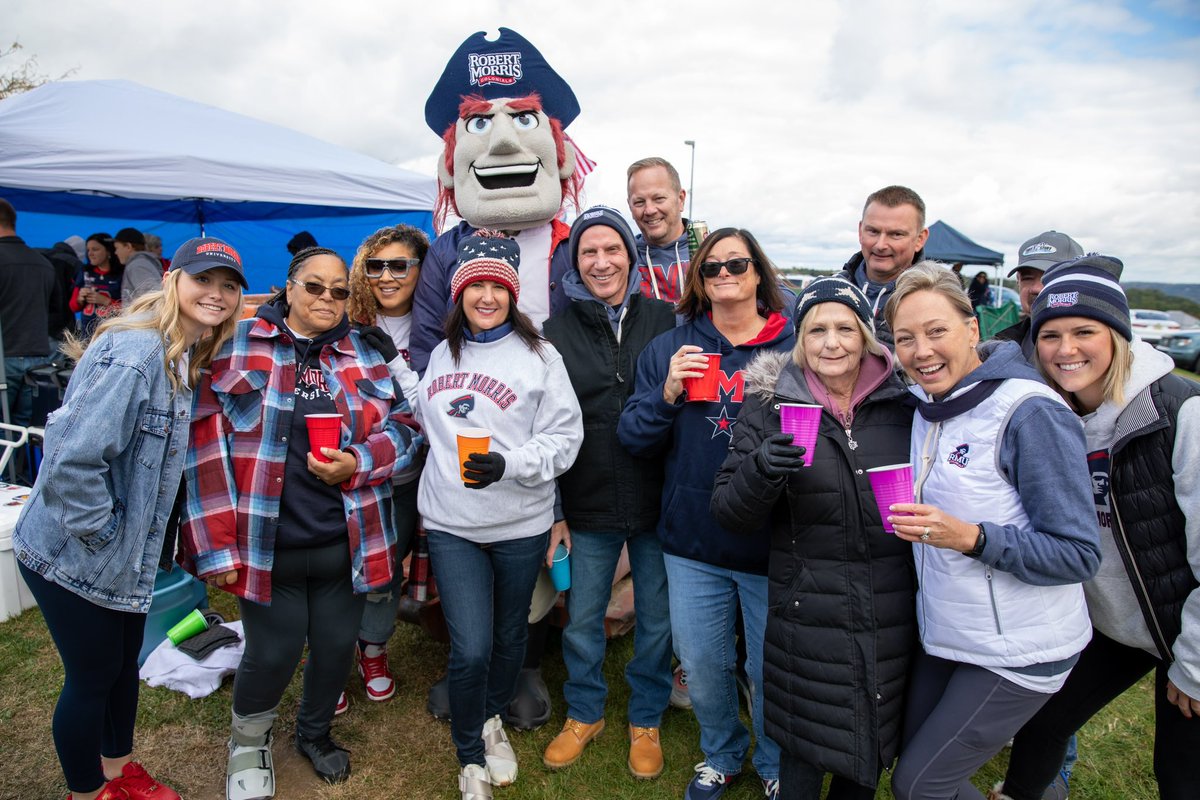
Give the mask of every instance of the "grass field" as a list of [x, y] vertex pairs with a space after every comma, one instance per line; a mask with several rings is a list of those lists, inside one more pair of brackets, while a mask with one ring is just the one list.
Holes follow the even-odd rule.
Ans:
[[[357, 678], [350, 682], [351, 712], [334, 722], [334, 737], [352, 750], [353, 775], [347, 783], [333, 788], [317, 781], [307, 763], [289, 752], [300, 681], [294, 680], [284, 700], [275, 745], [280, 800], [346, 800], [350, 798], [457, 798], [456, 766], [447, 726], [432, 719], [424, 709], [426, 691], [444, 666], [446, 646], [431, 640], [417, 627], [401, 624], [389, 647], [392, 666], [402, 685], [396, 697], [384, 704], [368, 703]], [[627, 770], [622, 668], [633, 647], [630, 635], [611, 643], [605, 671], [611, 689], [607, 728], [576, 765], [555, 773], [541, 765], [541, 752], [562, 724], [563, 706], [560, 689], [564, 676], [557, 634], [552, 634], [543, 669], [554, 699], [555, 716], [542, 730], [511, 735], [522, 768], [515, 786], [496, 790], [497, 800], [598, 800], [679, 798], [700, 756], [696, 721], [690, 712], [671, 708], [664, 719], [662, 737], [667, 769], [656, 781], [636, 781]], [[0, 800], [62, 800], [67, 793], [52, 746], [50, 720], [61, 683], [61, 665], [37, 609], [0, 624], [0, 732], [6, 769], [0, 772]], [[153, 773], [190, 800], [222, 800], [231, 682], [227, 681], [215, 695], [196, 701], [174, 691], [142, 687], [136, 742], [137, 754]], [[1152, 685], [1144, 679], [1094, 720], [1080, 734], [1080, 758], [1072, 785], [1071, 798], [1105, 800], [1148, 800], [1157, 796], [1152, 773]], [[748, 763], [746, 776], [724, 795], [731, 800], [746, 800], [763, 796]], [[980, 772], [975, 783], [984, 789], [1003, 774], [1006, 750]], [[229, 617], [236, 616], [228, 596], [214, 597], [214, 605]], [[885, 778], [877, 797], [891, 797]]]

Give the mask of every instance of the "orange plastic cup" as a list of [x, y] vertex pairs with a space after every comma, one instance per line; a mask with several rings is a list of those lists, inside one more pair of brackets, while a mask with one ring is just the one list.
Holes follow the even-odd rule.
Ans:
[[305, 418], [310, 442], [310, 451], [316, 460], [329, 464], [332, 460], [324, 456], [321, 452], [321, 448], [339, 449], [340, 430], [342, 419], [341, 414], [306, 414]]
[[465, 428], [457, 431], [457, 440], [458, 460], [461, 478], [465, 484], [472, 484], [478, 482], [467, 478], [465, 469], [463, 465], [472, 453], [484, 454], [488, 452], [490, 448], [491, 433], [488, 429], [476, 428]]

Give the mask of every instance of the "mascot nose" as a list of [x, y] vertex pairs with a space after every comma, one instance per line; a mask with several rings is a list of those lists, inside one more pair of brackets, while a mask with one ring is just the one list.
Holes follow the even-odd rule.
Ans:
[[491, 139], [489, 145], [489, 152], [493, 154], [510, 154], [520, 152], [522, 148], [517, 132], [510, 118], [503, 114], [498, 114], [493, 117], [494, 122]]

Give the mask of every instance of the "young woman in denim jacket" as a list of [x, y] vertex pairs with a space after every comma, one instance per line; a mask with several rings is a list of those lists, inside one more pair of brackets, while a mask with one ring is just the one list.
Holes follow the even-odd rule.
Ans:
[[214, 238], [196, 238], [179, 247], [161, 290], [143, 296], [120, 316], [100, 324], [89, 343], [71, 342], [77, 364], [60, 409], [47, 420], [42, 468], [14, 532], [14, 547], [23, 577], [38, 602], [64, 664], [65, 681], [54, 716], [53, 731], [58, 756], [74, 800], [98, 798], [173, 800], [179, 795], [153, 780], [132, 758], [133, 731], [138, 701], [138, 663], [158, 564], [174, 550], [167, 523], [178, 492], [189, 429], [192, 389], [201, 370], [232, 332], [242, 306], [241, 290], [246, 286], [239, 255], [227, 244]]

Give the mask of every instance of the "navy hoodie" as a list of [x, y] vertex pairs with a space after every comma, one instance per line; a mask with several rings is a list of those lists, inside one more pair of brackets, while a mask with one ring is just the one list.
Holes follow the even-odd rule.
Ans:
[[326, 386], [319, 359], [324, 347], [333, 344], [348, 334], [350, 327], [345, 314], [335, 327], [310, 340], [298, 337], [287, 327], [278, 305], [269, 303], [259, 307], [257, 315], [289, 333], [296, 352], [296, 377], [295, 404], [292, 414], [276, 538], [276, 549], [291, 549], [323, 546], [347, 537], [346, 513], [341, 488], [335, 485], [328, 485], [307, 469], [307, 455], [310, 447], [305, 414], [338, 412]]
[[[769, 529], [731, 531], [719, 525], [709, 510], [715, 476], [727, 454], [744, 394], [743, 370], [760, 349], [790, 352], [796, 340], [790, 320], [773, 313], [759, 338], [735, 347], [717, 330], [707, 313], [653, 339], [639, 356], [634, 392], [622, 412], [617, 431], [621, 443], [635, 456], [665, 458], [665, 482], [658, 531], [664, 552], [733, 570], [766, 575], [769, 543]], [[667, 403], [662, 395], [671, 356], [685, 343], [721, 354], [721, 401]]]

